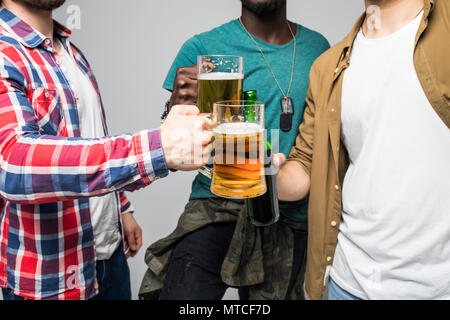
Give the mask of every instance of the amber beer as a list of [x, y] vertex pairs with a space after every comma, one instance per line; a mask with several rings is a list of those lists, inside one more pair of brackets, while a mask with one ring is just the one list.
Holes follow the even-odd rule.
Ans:
[[264, 151], [263, 147], [264, 135], [264, 129], [257, 123], [231, 122], [220, 124], [214, 131], [214, 162], [213, 177], [211, 191], [216, 195], [226, 198], [244, 199], [256, 197], [266, 192], [266, 187], [264, 173]]
[[198, 107], [201, 113], [211, 113], [213, 104], [218, 101], [229, 100], [235, 100], [239, 99], [242, 93], [243, 81], [243, 73], [238, 73], [213, 72], [209, 73], [198, 74], [198, 102], [197, 100]]

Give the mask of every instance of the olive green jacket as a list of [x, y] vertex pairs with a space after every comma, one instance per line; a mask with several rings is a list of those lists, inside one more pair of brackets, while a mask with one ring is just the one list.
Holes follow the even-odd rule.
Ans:
[[266, 227], [255, 227], [248, 222], [243, 205], [226, 199], [218, 199], [212, 198], [192, 200], [188, 202], [175, 230], [169, 236], [154, 243], [147, 249], [145, 259], [148, 269], [144, 276], [139, 293], [140, 299], [157, 299], [165, 278], [173, 249], [177, 242], [190, 233], [212, 223], [223, 223], [232, 222], [236, 223], [235, 231], [221, 269], [221, 277], [223, 282], [232, 287], [250, 286], [249, 299], [274, 300], [287, 299], [303, 299], [304, 263], [296, 278], [294, 287], [289, 296], [286, 296], [292, 273], [294, 237], [293, 229], [306, 231], [306, 224], [292, 221], [282, 216], [276, 224]]
[[[308, 217], [308, 242], [305, 287], [307, 298], [320, 299], [326, 286], [336, 247], [342, 208], [342, 199], [341, 190], [348, 163], [347, 152], [341, 141], [341, 98], [344, 73], [351, 63], [350, 58], [353, 43], [365, 19], [364, 14], [354, 26], [350, 33], [344, 40], [327, 51], [318, 58], [311, 69], [309, 88], [303, 124], [300, 125], [296, 144], [291, 151], [288, 161], [298, 161], [310, 175], [311, 183]], [[450, 128], [450, 0], [425, 0], [424, 15], [417, 34], [414, 55], [414, 63], [419, 80], [426, 95], [434, 110], [446, 125]]]

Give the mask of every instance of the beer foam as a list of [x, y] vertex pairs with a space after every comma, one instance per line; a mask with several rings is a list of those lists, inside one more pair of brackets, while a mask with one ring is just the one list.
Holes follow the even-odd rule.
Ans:
[[239, 79], [239, 80], [244, 78], [243, 74], [239, 73], [235, 73], [217, 72], [212, 72], [208, 73], [198, 74], [198, 80], [235, 80]]
[[233, 123], [225, 123], [221, 124], [214, 129], [214, 132], [220, 134], [243, 135], [248, 134], [252, 134], [260, 132], [264, 130], [259, 124], [255, 123], [250, 123], [237, 122]]

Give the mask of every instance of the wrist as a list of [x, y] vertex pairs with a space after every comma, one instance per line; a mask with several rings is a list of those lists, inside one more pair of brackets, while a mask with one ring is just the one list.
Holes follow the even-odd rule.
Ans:
[[176, 164], [172, 156], [173, 152], [172, 151], [172, 145], [170, 141], [170, 139], [167, 132], [166, 133], [166, 129], [163, 124], [160, 129], [161, 147], [166, 165], [169, 170], [173, 172], [177, 171], [178, 170], [172, 168], [177, 165]]
[[170, 106], [170, 100], [167, 100], [164, 106], [164, 110], [161, 116], [161, 124], [164, 123], [164, 122], [168, 115], [170, 111], [169, 104]]
[[135, 135], [141, 139], [136, 139], [136, 150], [135, 152], [137, 156], [137, 168], [145, 185], [149, 185], [153, 181], [168, 175], [168, 168], [166, 162], [162, 145], [160, 129], [151, 129], [149, 130], [143, 130]]

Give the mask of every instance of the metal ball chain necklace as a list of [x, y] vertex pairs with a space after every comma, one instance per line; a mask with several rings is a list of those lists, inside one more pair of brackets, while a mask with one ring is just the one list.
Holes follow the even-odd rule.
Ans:
[[285, 94], [278, 81], [270, 65], [261, 48], [258, 44], [254, 38], [246, 28], [239, 16], [238, 20], [250, 38], [254, 43], [257, 48], [258, 48], [276, 83], [283, 96], [280, 102], [282, 113], [280, 117], [280, 128], [284, 131], [290, 131], [292, 124], [292, 117], [294, 113], [294, 108], [292, 99], [289, 96], [293, 79], [295, 63], [296, 53], [296, 38], [287, 20], [287, 24], [294, 41], [293, 57], [291, 75], [289, 86], [287, 92]]

